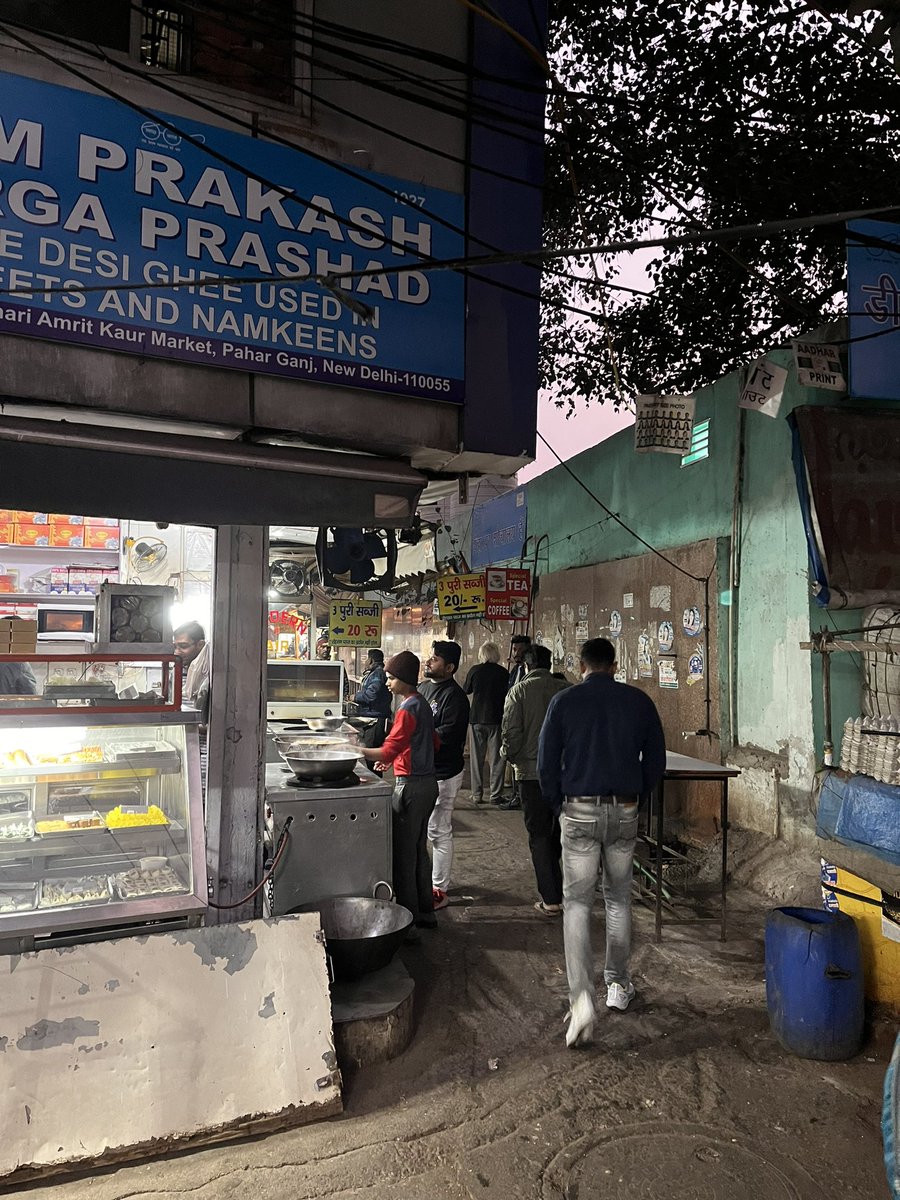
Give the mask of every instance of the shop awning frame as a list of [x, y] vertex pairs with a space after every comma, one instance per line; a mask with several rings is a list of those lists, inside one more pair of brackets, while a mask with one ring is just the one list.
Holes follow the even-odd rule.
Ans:
[[260, 525], [281, 524], [404, 527], [410, 523], [427, 479], [406, 462], [371, 456], [258, 444], [248, 440], [225, 441], [186, 432], [182, 435], [66, 422], [0, 417], [0, 507], [41, 511], [71, 512], [200, 525], [241, 524]]

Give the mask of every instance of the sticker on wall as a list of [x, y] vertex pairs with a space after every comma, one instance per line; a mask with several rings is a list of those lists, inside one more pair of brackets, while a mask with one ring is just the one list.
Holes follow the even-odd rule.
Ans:
[[470, 651], [474, 649], [475, 645], [475, 635], [473, 631], [470, 631], [468, 635], [468, 646]]
[[560, 663], [564, 660], [565, 652], [565, 647], [563, 634], [561, 629], [557, 628], [553, 644], [553, 657], [555, 662]]
[[589, 613], [587, 604], [580, 604], [578, 607], [578, 616], [579, 620], [587, 620]]
[[622, 634], [623, 619], [620, 610], [613, 609], [610, 614], [609, 623], [609, 633], [612, 638], [616, 639]]
[[659, 585], [651, 587], [650, 592], [650, 607], [658, 610], [667, 612], [671, 611], [671, 585]]
[[669, 659], [660, 659], [658, 662], [658, 680], [660, 688], [673, 689], [677, 689], [679, 685], [676, 669], [675, 662]]
[[663, 621], [659, 623], [658, 635], [659, 653], [667, 653], [671, 652], [674, 644], [674, 627], [672, 621]]
[[642, 632], [638, 639], [638, 651], [637, 658], [639, 675], [643, 678], [652, 678], [653, 674], [652, 650], [650, 637], [647, 632]]
[[702, 681], [704, 677], [704, 660], [702, 652], [698, 647], [691, 655], [689, 659], [688, 666], [687, 684], [691, 685]]
[[575, 672], [576, 660], [574, 653], [570, 652], [566, 654], [565, 663], [565, 669], [570, 672]]
[[577, 641], [583, 643], [589, 639], [589, 628], [587, 620], [580, 620], [575, 627], [575, 636]]
[[634, 593], [625, 593], [623, 596], [623, 608], [630, 609], [634, 607]]
[[703, 618], [700, 609], [696, 606], [684, 609], [682, 623], [683, 629], [685, 634], [690, 637], [697, 637], [703, 629]]
[[535, 644], [543, 646], [545, 641], [544, 635], [542, 631], [537, 631], [534, 636], [534, 640]]

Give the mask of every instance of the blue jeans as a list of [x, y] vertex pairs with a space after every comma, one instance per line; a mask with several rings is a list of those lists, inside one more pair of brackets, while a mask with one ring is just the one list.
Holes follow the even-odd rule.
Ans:
[[631, 891], [634, 849], [637, 835], [638, 801], [590, 803], [574, 798], [566, 798], [561, 817], [565, 954], [570, 1001], [583, 991], [595, 998], [594, 971], [590, 932], [590, 920], [599, 868], [602, 861], [604, 898], [606, 910], [606, 956], [604, 978], [607, 984], [616, 982], [627, 988], [630, 984], [629, 963], [631, 948]]

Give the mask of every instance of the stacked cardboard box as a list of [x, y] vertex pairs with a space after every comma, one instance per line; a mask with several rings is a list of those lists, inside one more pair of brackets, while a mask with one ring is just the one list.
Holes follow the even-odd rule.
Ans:
[[0, 544], [61, 548], [81, 548], [105, 550], [115, 550], [119, 548], [120, 532], [118, 519], [112, 518], [99, 518], [68, 514], [42, 513], [0, 509]]
[[37, 622], [33, 620], [2, 618], [0, 622], [0, 655], [14, 655], [32, 654], [36, 653]]

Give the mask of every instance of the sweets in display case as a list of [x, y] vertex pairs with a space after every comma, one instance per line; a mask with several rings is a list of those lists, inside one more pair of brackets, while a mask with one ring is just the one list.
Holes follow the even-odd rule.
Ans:
[[41, 908], [78, 904], [105, 902], [110, 899], [110, 884], [108, 876], [83, 876], [79, 877], [43, 880], [39, 904]]

